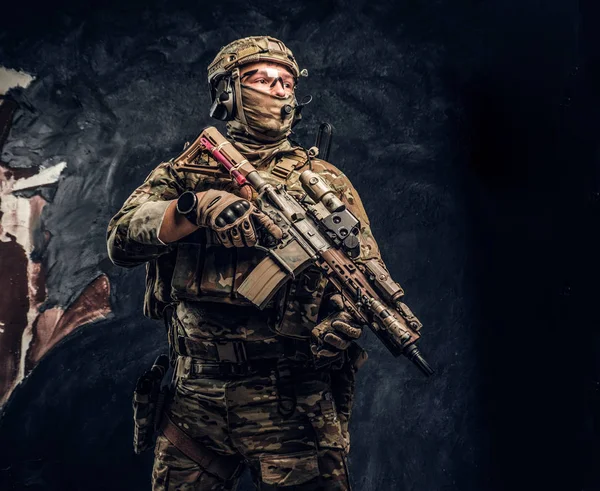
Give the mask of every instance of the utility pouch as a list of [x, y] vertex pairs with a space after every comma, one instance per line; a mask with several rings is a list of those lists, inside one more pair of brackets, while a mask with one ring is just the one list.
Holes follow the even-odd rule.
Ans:
[[[347, 424], [351, 414], [354, 401], [356, 371], [367, 361], [367, 352], [360, 346], [353, 341], [345, 353], [344, 362], [341, 367], [332, 370], [331, 375], [331, 382], [333, 398], [338, 409], [339, 414], [343, 424]], [[347, 432], [347, 427], [342, 429]]]
[[169, 365], [169, 359], [167, 355], [160, 355], [156, 360], [151, 368], [148, 370], [138, 379], [134, 393], [133, 400], [133, 408], [134, 428], [133, 443], [134, 451], [137, 455], [149, 448], [153, 447], [155, 434], [160, 422], [160, 418], [168, 392], [168, 387], [161, 388], [162, 381]]
[[368, 358], [368, 354], [367, 351], [355, 342], [352, 342], [347, 351], [348, 361], [354, 372], [358, 371], [366, 362]]

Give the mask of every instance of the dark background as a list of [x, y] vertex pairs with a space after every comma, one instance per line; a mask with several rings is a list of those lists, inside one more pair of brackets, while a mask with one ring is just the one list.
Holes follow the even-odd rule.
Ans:
[[28, 89], [11, 92], [21, 106], [1, 159], [17, 168], [68, 162], [54, 199], [44, 212], [44, 225], [53, 235], [43, 257], [48, 269], [48, 306], [66, 305], [101, 271], [109, 275], [112, 291], [113, 318], [78, 329], [47, 355], [12, 396], [0, 421], [0, 488], [48, 490], [149, 489], [152, 455], [133, 456], [130, 396], [136, 379], [166, 345], [162, 326], [142, 318], [143, 268], [122, 271], [106, 260], [104, 233], [108, 220], [155, 165], [174, 156], [209, 123], [206, 67], [220, 47], [241, 36], [269, 34], [284, 40], [309, 74], [297, 91], [315, 96], [295, 139], [311, 147], [319, 121], [330, 121], [336, 129], [331, 160], [346, 172], [362, 196], [388, 267], [407, 292], [406, 301], [424, 323], [422, 349], [438, 372], [428, 381], [406, 360], [393, 360], [371, 335], [364, 336], [371, 358], [359, 375], [358, 394], [352, 424], [351, 468], [355, 490], [485, 491], [508, 490], [600, 490], [598, 413], [600, 359], [598, 330], [600, 182], [598, 172], [600, 116], [600, 34], [598, 2], [511, 0], [497, 1], [437, 0], [281, 2], [228, 0], [211, 2], [157, 1], [14, 3], [0, 12], [0, 65], [33, 73], [37, 78]]

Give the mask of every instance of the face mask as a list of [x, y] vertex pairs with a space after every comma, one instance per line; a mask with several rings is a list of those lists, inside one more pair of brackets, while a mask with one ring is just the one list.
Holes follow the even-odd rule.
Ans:
[[[241, 91], [243, 112], [249, 127], [271, 138], [286, 137], [290, 132], [293, 119], [295, 100], [293, 94], [286, 97], [277, 97], [257, 90], [247, 86], [241, 85]], [[291, 110], [289, 112], [284, 111], [284, 106], [290, 106]]]

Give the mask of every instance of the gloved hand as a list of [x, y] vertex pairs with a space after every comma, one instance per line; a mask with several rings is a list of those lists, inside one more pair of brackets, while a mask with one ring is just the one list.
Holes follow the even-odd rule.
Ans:
[[343, 300], [341, 294], [335, 294], [330, 297], [331, 306], [337, 311], [327, 317], [312, 330], [312, 334], [317, 342], [311, 346], [312, 353], [318, 358], [323, 357], [332, 357], [337, 355], [350, 346], [351, 342], [359, 338], [362, 333], [362, 326], [355, 321], [351, 315], [344, 311]]
[[233, 194], [225, 191], [211, 189], [198, 195], [197, 214], [197, 225], [208, 227], [215, 231], [221, 242], [226, 247], [251, 247], [256, 245], [258, 241], [257, 230], [262, 227], [277, 240], [282, 239], [282, 231], [269, 217], [248, 201]]

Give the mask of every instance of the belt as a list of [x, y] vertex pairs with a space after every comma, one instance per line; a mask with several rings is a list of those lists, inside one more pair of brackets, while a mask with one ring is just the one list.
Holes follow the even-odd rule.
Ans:
[[223, 362], [239, 364], [266, 359], [277, 359], [285, 356], [293, 360], [305, 362], [313, 359], [308, 340], [296, 340], [291, 338], [279, 339], [275, 342], [257, 341], [253, 342], [239, 341], [228, 341], [220, 342], [194, 339], [178, 335], [174, 349], [178, 355], [199, 359], [211, 362]]
[[220, 363], [199, 361], [189, 357], [178, 356], [175, 371], [176, 377], [184, 379], [193, 378], [200, 376], [245, 376], [251, 374], [269, 373], [276, 368], [279, 359], [275, 358], [259, 360], [249, 363]]

